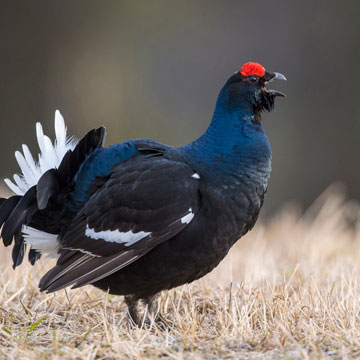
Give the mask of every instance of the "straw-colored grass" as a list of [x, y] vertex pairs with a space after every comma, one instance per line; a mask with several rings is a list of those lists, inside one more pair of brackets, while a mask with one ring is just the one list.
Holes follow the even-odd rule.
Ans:
[[180, 359], [309, 359], [323, 358], [340, 359], [360, 358], [360, 208], [357, 203], [345, 201], [337, 192], [326, 193], [301, 217], [295, 207], [289, 206], [271, 220], [257, 223], [254, 230], [236, 244], [227, 257], [215, 271], [200, 281], [161, 294], [160, 300], [161, 311], [169, 326], [164, 331], [156, 327], [136, 329], [129, 327], [122, 298], [105, 294], [89, 286], [76, 290], [61, 291], [54, 294], [38, 293], [37, 284], [42, 274], [51, 264], [44, 258], [34, 268], [26, 263], [15, 271], [11, 270], [8, 250], [1, 253], [0, 290], [0, 356], [5, 358], [28, 359], [155, 359], [159, 358]]

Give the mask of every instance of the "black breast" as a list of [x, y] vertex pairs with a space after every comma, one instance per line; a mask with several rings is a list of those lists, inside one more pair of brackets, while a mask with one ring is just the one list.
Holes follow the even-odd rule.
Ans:
[[200, 209], [193, 221], [180, 233], [173, 238], [163, 243], [135, 262], [118, 272], [94, 284], [96, 286], [105, 290], [109, 289], [110, 293], [121, 295], [134, 294], [141, 299], [165, 289], [169, 289], [200, 278], [215, 268], [228, 252], [233, 244], [254, 225], [263, 201], [263, 194], [258, 194], [255, 188], [251, 191], [247, 188], [236, 184], [221, 187], [210, 185], [205, 182], [201, 188], [202, 204]]

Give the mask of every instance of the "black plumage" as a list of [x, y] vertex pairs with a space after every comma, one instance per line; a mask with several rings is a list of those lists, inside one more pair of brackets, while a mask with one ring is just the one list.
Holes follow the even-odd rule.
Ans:
[[[24, 256], [25, 242], [31, 245], [29, 260], [33, 265], [40, 256], [40, 252], [51, 252], [58, 257], [57, 264], [40, 281], [40, 290], [51, 292], [70, 286], [77, 287], [91, 284], [111, 293], [125, 296], [133, 321], [138, 322], [136, 302], [143, 298], [152, 308], [152, 299], [156, 293], [198, 279], [213, 269], [224, 257], [235, 242], [254, 226], [265, 196], [270, 171], [271, 153], [269, 144], [260, 121], [260, 111], [272, 109], [275, 97], [283, 94], [265, 88], [266, 83], [275, 78], [285, 78], [278, 73], [265, 73], [259, 64], [245, 64], [240, 73], [234, 74], [220, 92], [213, 119], [207, 131], [198, 139], [184, 147], [173, 147], [146, 139], [129, 141], [103, 148], [105, 131], [102, 127], [88, 133], [75, 147], [69, 148], [58, 164], [44, 171], [35, 185], [24, 184], [29, 188], [23, 196], [17, 195], [0, 202], [0, 224], [5, 223], [1, 234], [5, 245], [9, 245], [14, 237], [13, 259], [14, 267], [20, 264]], [[57, 136], [63, 140], [64, 124], [57, 123]], [[36, 170], [29, 160], [25, 166], [24, 174]], [[19, 187], [13, 186], [20, 194], [21, 182]]]

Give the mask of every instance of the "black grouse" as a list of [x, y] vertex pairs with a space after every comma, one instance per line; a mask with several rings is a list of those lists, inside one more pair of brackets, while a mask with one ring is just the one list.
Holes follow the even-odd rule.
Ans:
[[136, 303], [141, 299], [155, 312], [153, 298], [157, 293], [198, 279], [213, 270], [225, 256], [233, 244], [254, 226], [263, 203], [271, 168], [271, 149], [261, 123], [261, 112], [273, 110], [275, 96], [284, 96], [280, 91], [266, 89], [266, 84], [275, 79], [286, 79], [282, 74], [268, 72], [258, 63], [246, 63], [240, 70], [230, 77], [220, 92], [210, 126], [200, 138], [182, 147], [169, 146], [149, 139], [130, 140], [104, 148], [105, 131], [103, 127], [90, 131], [80, 141], [66, 138], [66, 128], [61, 114], [56, 110], [55, 117], [56, 140], [54, 144], [45, 136], [39, 123], [35, 126], [40, 149], [39, 162], [35, 162], [27, 146], [23, 144], [23, 154], [17, 151], [15, 155], [22, 171], [21, 175], [14, 174], [14, 182], [4, 179], [15, 195], [7, 199], [0, 199], [0, 226], [3, 225], [1, 236], [6, 247], [14, 242], [12, 255], [14, 268], [22, 262], [26, 244], [30, 245], [29, 260], [33, 265], [42, 252], [57, 258], [57, 264], [42, 277], [39, 286], [42, 291], [52, 292], [70, 286], [75, 288], [90, 284], [113, 294], [124, 295], [133, 321], [140, 324]]

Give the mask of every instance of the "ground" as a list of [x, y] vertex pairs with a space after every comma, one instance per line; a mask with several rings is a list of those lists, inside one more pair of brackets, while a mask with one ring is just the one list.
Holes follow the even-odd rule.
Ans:
[[51, 266], [51, 261], [43, 258], [35, 267], [25, 264], [13, 271], [10, 264], [8, 251], [1, 251], [0, 260], [0, 357], [14, 359], [249, 359], [351, 359], [360, 357], [360, 205], [346, 200], [332, 188], [323, 194], [303, 216], [294, 206], [288, 206], [270, 220], [258, 222], [253, 231], [238, 242], [218, 268], [202, 280], [161, 294], [159, 301], [166, 326], [165, 330], [156, 326], [139, 328], [129, 326], [122, 298], [106, 294], [89, 286], [76, 290], [61, 291], [54, 294], [45, 294], [38, 291], [37, 285], [42, 273]]

